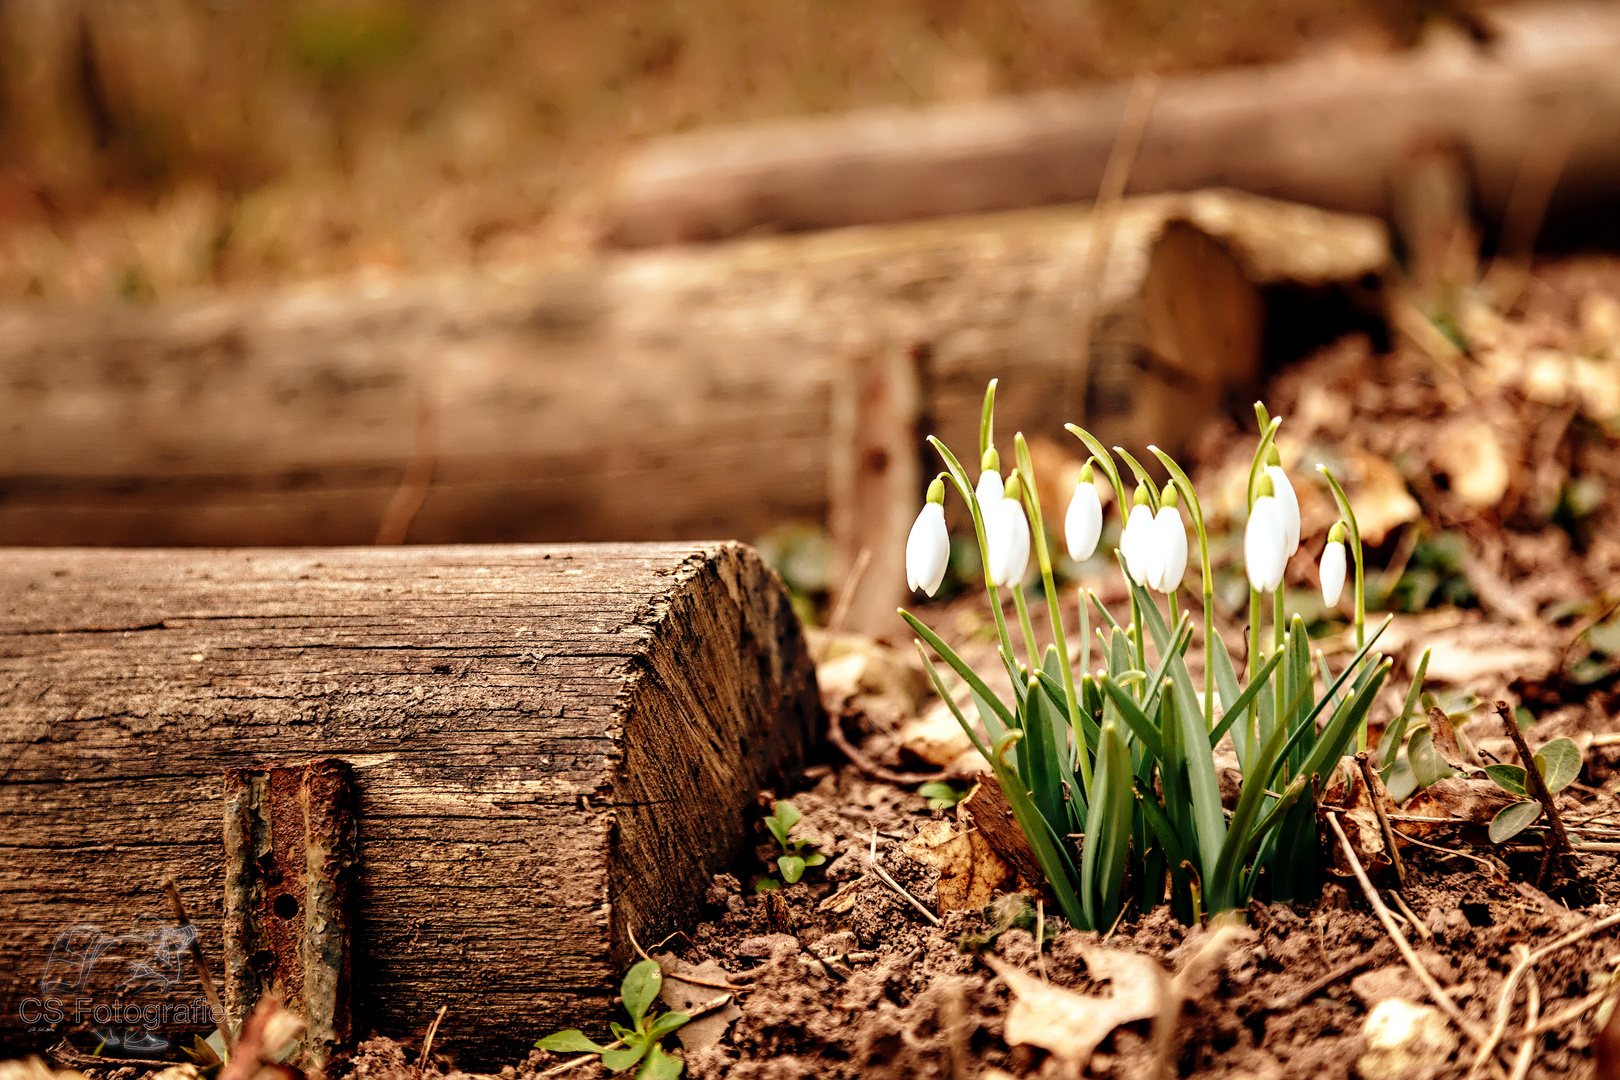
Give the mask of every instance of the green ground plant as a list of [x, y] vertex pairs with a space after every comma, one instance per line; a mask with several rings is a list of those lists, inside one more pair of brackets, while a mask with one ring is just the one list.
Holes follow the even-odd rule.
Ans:
[[672, 1080], [683, 1072], [684, 1062], [663, 1052], [661, 1041], [688, 1022], [689, 1016], [675, 1011], [653, 1015], [647, 1010], [657, 998], [662, 982], [662, 972], [656, 961], [644, 960], [633, 966], [620, 984], [623, 1005], [633, 1024], [627, 1027], [614, 1022], [610, 1026], [618, 1045], [601, 1046], [576, 1029], [561, 1031], [537, 1041], [535, 1047], [557, 1053], [599, 1054], [603, 1067], [614, 1074], [637, 1067], [636, 1080]]
[[[1286, 617], [1280, 584], [1283, 566], [1298, 541], [1297, 502], [1293, 537], [1273, 535], [1286, 518], [1277, 505], [1294, 497], [1273, 449], [1279, 422], [1256, 405], [1260, 434], [1248, 483], [1250, 518], [1245, 548], [1250, 588], [1249, 647], [1243, 675], [1214, 627], [1214, 577], [1202, 504], [1187, 474], [1169, 455], [1149, 447], [1171, 480], [1160, 488], [1137, 458], [1070, 424], [1089, 456], [1081, 485], [1100, 472], [1120, 508], [1132, 511], [1119, 543], [1119, 562], [1130, 591], [1131, 620], [1122, 626], [1090, 590], [1081, 590], [1077, 647], [1069, 647], [1032, 460], [1022, 434], [1015, 436], [1016, 467], [1003, 482], [993, 441], [995, 381], [985, 394], [980, 430], [978, 485], [947, 446], [930, 437], [947, 469], [930, 489], [930, 502], [942, 502], [947, 478], [970, 510], [1010, 697], [1003, 698], [923, 621], [903, 609], [935, 688], [991, 767], [1065, 917], [1076, 928], [1108, 930], [1133, 895], [1145, 912], [1166, 899], [1186, 922], [1245, 906], [1253, 896], [1304, 902], [1320, 892], [1314, 795], [1349, 751], [1366, 747], [1367, 714], [1392, 665], [1374, 647], [1383, 627], [1367, 634], [1360, 535], [1348, 497], [1324, 466], [1321, 471], [1343, 516], [1328, 545], [1338, 544], [1336, 578], [1343, 581], [1345, 534], [1354, 560], [1353, 620], [1356, 652], [1336, 674], [1319, 651], [1313, 658], [1303, 619]], [[1188, 558], [1180, 507], [1185, 507], [1196, 536], [1203, 660], [1201, 686], [1187, 664], [1193, 613], [1181, 610], [1180, 578]], [[1033, 629], [1016, 553], [1017, 525], [1026, 515], [1052, 638], [1041, 650]], [[1229, 812], [1222, 802], [1213, 749], [1229, 734], [1241, 769], [1238, 798]], [[918, 517], [914, 579], [925, 592], [936, 579], [927, 535], [938, 513]], [[954, 702], [934, 657], [966, 684], [987, 741]], [[1017, 650], [1003, 607], [1003, 590], [1010, 592], [1024, 647]], [[1144, 546], [1137, 518], [1155, 527], [1163, 559]], [[1115, 455], [1138, 482], [1132, 497]], [[1270, 591], [1271, 634], [1262, 631]]]

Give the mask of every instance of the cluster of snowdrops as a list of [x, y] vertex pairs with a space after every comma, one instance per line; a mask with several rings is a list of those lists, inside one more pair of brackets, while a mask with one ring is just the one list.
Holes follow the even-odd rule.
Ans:
[[[1339, 483], [1321, 467], [1342, 514], [1324, 546], [1320, 574], [1325, 601], [1337, 605], [1353, 558], [1356, 654], [1337, 674], [1312, 650], [1302, 618], [1287, 616], [1280, 587], [1286, 564], [1301, 544], [1298, 504], [1274, 445], [1279, 422], [1257, 405], [1260, 433], [1249, 475], [1244, 560], [1250, 587], [1249, 640], [1242, 679], [1214, 625], [1213, 577], [1202, 505], [1186, 474], [1169, 455], [1149, 447], [1170, 478], [1161, 488], [1133, 456], [1069, 424], [1088, 455], [1065, 517], [1065, 542], [1072, 559], [1090, 559], [1103, 536], [1103, 483], [1127, 515], [1116, 553], [1131, 596], [1131, 621], [1122, 626], [1088, 589], [1080, 591], [1078, 644], [1070, 650], [1030, 456], [1021, 433], [1014, 440], [1017, 462], [1004, 478], [993, 442], [994, 381], [984, 397], [976, 482], [943, 443], [929, 439], [946, 463], [909, 535], [906, 553], [908, 585], [932, 596], [942, 581], [951, 551], [943, 505], [949, 480], [970, 511], [1011, 696], [999, 694], [920, 620], [904, 610], [936, 688], [990, 764], [1067, 920], [1079, 928], [1109, 929], [1134, 895], [1145, 912], [1166, 899], [1187, 922], [1243, 906], [1256, 894], [1283, 901], [1310, 900], [1320, 889], [1313, 788], [1325, 782], [1351, 748], [1365, 749], [1368, 711], [1391, 667], [1366, 634], [1361, 544], [1354, 514]], [[1193, 618], [1179, 602], [1189, 560], [1188, 519], [1196, 539], [1203, 626], [1202, 686], [1195, 685], [1187, 661]], [[1049, 614], [1052, 641], [1038, 648], [1023, 587], [1033, 557]], [[1223, 806], [1213, 751], [1230, 734], [1242, 777], [1235, 806]], [[922, 642], [967, 685], [966, 697], [989, 739], [988, 745], [954, 699]], [[1010, 590], [1024, 648], [1016, 649], [1003, 606], [1002, 590]], [[1387, 771], [1398, 747], [1387, 738], [1378, 764]], [[1120, 460], [1136, 482], [1128, 497]], [[1408, 694], [1408, 714], [1420, 687]]]

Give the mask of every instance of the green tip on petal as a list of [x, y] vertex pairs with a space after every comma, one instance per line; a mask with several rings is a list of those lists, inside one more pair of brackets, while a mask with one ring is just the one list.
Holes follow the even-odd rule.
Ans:
[[1267, 458], [1267, 466], [1281, 466], [1280, 452], [1274, 442], [1268, 449]]
[[1021, 497], [1022, 489], [1022, 484], [1019, 472], [1014, 472], [1008, 479], [1004, 488], [1004, 493], [1006, 498], [1016, 500]]
[[1165, 485], [1160, 501], [1162, 507], [1166, 507], [1175, 508], [1178, 504], [1179, 495], [1174, 483], [1170, 483]]
[[981, 462], [981, 467], [982, 471], [999, 472], [1000, 461], [999, 456], [994, 447], [989, 447], [984, 453]]
[[1341, 543], [1345, 540], [1346, 532], [1346, 527], [1344, 521], [1337, 521], [1331, 528], [1328, 535], [1328, 543]]
[[945, 495], [944, 474], [939, 474], [930, 484], [927, 490], [926, 502], [943, 505]]
[[1145, 485], [1139, 484], [1135, 490], [1133, 501], [1134, 505], [1148, 505], [1150, 502], [1150, 497]]
[[1257, 482], [1256, 487], [1256, 498], [1269, 497], [1275, 497], [1275, 487], [1272, 480], [1269, 475], [1262, 473]]
[[1092, 483], [1094, 480], [1093, 463], [1088, 459], [1082, 467], [1079, 476], [1079, 482], [1084, 483]]

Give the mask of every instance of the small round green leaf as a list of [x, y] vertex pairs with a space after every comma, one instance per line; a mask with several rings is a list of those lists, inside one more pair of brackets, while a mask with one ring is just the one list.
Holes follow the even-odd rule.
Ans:
[[776, 818], [782, 823], [784, 830], [791, 830], [802, 818], [801, 812], [790, 802], [784, 800], [776, 803], [774, 807]]
[[767, 877], [762, 879], [754, 884], [754, 891], [756, 895], [761, 893], [778, 890], [781, 886], [781, 883], [772, 878]]
[[1440, 779], [1454, 775], [1455, 770], [1443, 760], [1432, 744], [1432, 734], [1426, 726], [1413, 731], [1408, 743], [1408, 757], [1414, 776], [1421, 787], [1430, 787]]
[[1533, 757], [1550, 791], [1558, 792], [1575, 780], [1580, 773], [1582, 762], [1581, 752], [1575, 742], [1567, 737], [1558, 737], [1545, 744]]
[[1528, 795], [1526, 788], [1526, 770], [1520, 766], [1509, 764], [1493, 764], [1485, 767], [1485, 773], [1504, 791], [1517, 796], [1524, 797]]
[[625, 1048], [605, 1051], [601, 1056], [602, 1065], [612, 1072], [620, 1072], [633, 1066], [645, 1056], [651, 1044], [642, 1036], [634, 1036]]
[[535, 1043], [535, 1047], [557, 1053], [599, 1053], [604, 1049], [577, 1029], [570, 1029], [542, 1038]]
[[805, 868], [805, 860], [797, 856], [785, 855], [777, 859], [777, 867], [785, 882], [790, 884], [798, 882], [802, 876]]
[[1490, 840], [1495, 843], [1502, 843], [1518, 834], [1531, 824], [1540, 816], [1542, 808], [1539, 803], [1532, 801], [1511, 803], [1495, 815], [1489, 825], [1488, 832]]
[[820, 852], [814, 852], [806, 856], [803, 856], [803, 860], [806, 867], [813, 867], [821, 865], [826, 862], [826, 856]]
[[648, 1038], [656, 1042], [689, 1022], [690, 1017], [684, 1013], [676, 1012], [670, 1012], [660, 1015], [648, 1028]]
[[643, 1015], [660, 991], [662, 980], [662, 973], [657, 961], [644, 960], [632, 967], [623, 980], [621, 990], [625, 1009], [637, 1028], [641, 1028]]

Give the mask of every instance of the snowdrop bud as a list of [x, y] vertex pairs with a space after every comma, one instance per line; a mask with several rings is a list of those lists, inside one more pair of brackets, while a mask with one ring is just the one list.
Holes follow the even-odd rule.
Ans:
[[1184, 577], [1188, 555], [1188, 542], [1181, 516], [1175, 506], [1172, 489], [1171, 499], [1163, 503], [1153, 523], [1153, 541], [1157, 556], [1157, 575], [1148, 584], [1159, 591], [1168, 594], [1176, 590]]
[[1322, 554], [1319, 573], [1324, 602], [1330, 607], [1337, 605], [1345, 583], [1347, 566], [1345, 545], [1343, 541], [1344, 529], [1341, 521], [1333, 526]]
[[991, 581], [998, 586], [1021, 585], [1028, 567], [1031, 537], [1027, 518], [1020, 501], [1012, 498], [1002, 498], [986, 515], [986, 536]]
[[1134, 503], [1121, 538], [1120, 550], [1125, 559], [1127, 572], [1138, 585], [1145, 585], [1157, 577], [1158, 565], [1158, 550], [1153, 541], [1154, 514], [1149, 505], [1145, 487], [1139, 486], [1135, 494]]
[[1274, 489], [1269, 477], [1263, 475], [1258, 486], [1259, 495], [1251, 508], [1245, 535], [1244, 555], [1247, 574], [1252, 588], [1262, 592], [1274, 591], [1281, 583], [1287, 559], [1285, 526], [1281, 509], [1273, 493]]
[[1065, 524], [1065, 533], [1068, 552], [1071, 558], [1077, 561], [1088, 559], [1094, 554], [1101, 535], [1103, 513], [1100, 496], [1093, 481], [1089, 462], [1082, 470], [1081, 475], [1069, 504]]
[[1300, 523], [1299, 506], [1295, 492], [1285, 472], [1279, 464], [1280, 459], [1274, 446], [1271, 450], [1272, 463], [1266, 468], [1265, 473], [1272, 481], [1276, 500], [1283, 517], [1286, 536], [1287, 553], [1290, 557], [1297, 551], [1300, 541]]
[[942, 478], [936, 478], [929, 487], [927, 501], [916, 519], [908, 537], [906, 548], [906, 570], [908, 587], [933, 596], [941, 584], [949, 561], [950, 543], [943, 511], [944, 488]]

